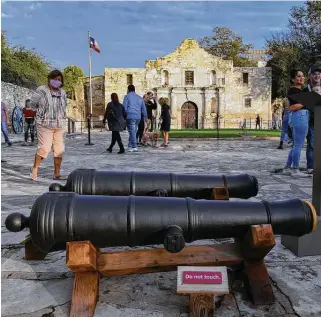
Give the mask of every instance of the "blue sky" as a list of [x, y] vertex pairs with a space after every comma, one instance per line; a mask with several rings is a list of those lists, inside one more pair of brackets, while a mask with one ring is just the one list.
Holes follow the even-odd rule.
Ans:
[[278, 2], [238, 2], [143, 2], [78, 2], [74, 1], [66, 2], [45, 1], [41, 2], [20, 2], [2, 1], [1, 21], [2, 25], [1, 29], [6, 31], [9, 43], [13, 45], [22, 44], [29, 48], [34, 48], [57, 67], [62, 68], [68, 65], [79, 65], [88, 75], [88, 60], [87, 33], [89, 29], [100, 46], [101, 53], [92, 52], [92, 71], [93, 75], [103, 74], [104, 67], [144, 67], [145, 60], [155, 59], [171, 52], [179, 45], [184, 38], [194, 38], [198, 40], [202, 37], [211, 35], [213, 27], [224, 26], [229, 28], [238, 35], [242, 36], [245, 43], [252, 43], [257, 49], [264, 48], [265, 38], [270, 36], [271, 32], [282, 31], [286, 28], [291, 7], [302, 5], [303, 2], [294, 1]]

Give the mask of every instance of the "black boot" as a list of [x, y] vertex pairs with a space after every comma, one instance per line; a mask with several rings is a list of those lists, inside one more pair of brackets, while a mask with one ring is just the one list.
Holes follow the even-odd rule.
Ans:
[[112, 147], [111, 146], [105, 150], [108, 151], [106, 152], [112, 153]]
[[283, 141], [280, 141], [280, 143], [278, 147], [276, 148], [279, 149], [283, 149]]
[[125, 153], [124, 147], [122, 143], [120, 143], [119, 146], [120, 150], [119, 150], [118, 154], [122, 154]]

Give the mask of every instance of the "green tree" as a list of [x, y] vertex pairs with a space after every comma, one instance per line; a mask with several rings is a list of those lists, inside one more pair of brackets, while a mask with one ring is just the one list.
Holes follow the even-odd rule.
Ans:
[[46, 83], [48, 74], [52, 67], [51, 63], [47, 61], [43, 56], [39, 54], [33, 49], [28, 49], [22, 45], [11, 47], [8, 44], [5, 33], [1, 32], [1, 72], [2, 80], [10, 83], [29, 88], [34, 88], [41, 84]]
[[78, 83], [80, 77], [84, 77], [84, 75], [83, 71], [80, 67], [76, 66], [68, 66], [64, 69], [63, 73], [64, 77], [64, 90], [66, 91], [68, 98], [73, 99], [75, 99], [75, 90], [74, 92], [75, 87]]
[[213, 35], [210, 37], [205, 37], [200, 40], [200, 45], [210, 53], [223, 59], [228, 60], [233, 60], [233, 65], [237, 67], [247, 67], [256, 66], [256, 63], [249, 60], [246, 56], [248, 50], [252, 49], [254, 45], [248, 44], [244, 44], [242, 37], [238, 36], [231, 30], [225, 27], [215, 27], [213, 30]]
[[296, 46], [300, 48], [304, 52], [306, 56], [306, 64], [313, 64], [321, 62], [321, 1], [307, 1], [303, 7], [292, 7], [289, 22], [289, 26], [290, 34]]
[[266, 40], [266, 46], [269, 52], [270, 59], [266, 65], [272, 67], [272, 98], [280, 97], [284, 97], [288, 89], [291, 85], [289, 78], [292, 69], [300, 69], [306, 73], [311, 65], [316, 64], [321, 64], [321, 2], [313, 1], [308, 1], [303, 6], [293, 7], [290, 12], [288, 30], [282, 34], [273, 34], [271, 38]]
[[279, 34], [274, 36], [268, 41], [269, 49], [269, 54], [271, 58], [267, 63], [267, 67], [272, 67], [272, 99], [279, 97], [284, 97], [291, 85], [290, 78], [289, 80], [291, 69], [301, 69], [301, 67], [304, 57], [301, 50], [297, 47], [288, 34]]

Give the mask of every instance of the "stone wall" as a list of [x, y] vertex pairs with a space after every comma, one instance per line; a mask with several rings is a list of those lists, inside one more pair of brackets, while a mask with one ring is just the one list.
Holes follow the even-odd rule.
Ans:
[[[98, 121], [100, 116], [103, 116], [105, 111], [105, 79], [103, 75], [99, 76], [93, 76], [91, 79], [92, 93], [93, 119], [94, 121]], [[89, 77], [87, 77], [83, 79], [84, 91], [85, 108], [85, 112], [86, 114], [91, 112], [90, 105], [90, 98], [89, 81]]]
[[[146, 61], [146, 71], [147, 89], [154, 89], [157, 93], [157, 97], [168, 97], [171, 104], [173, 119], [172, 125], [177, 128], [181, 128], [181, 108], [186, 101], [191, 101], [196, 104], [198, 111], [198, 128], [216, 128], [216, 113], [213, 112], [213, 104], [215, 105], [220, 114], [220, 118], [226, 122], [226, 127], [234, 127], [238, 126], [239, 121], [245, 119], [254, 119], [258, 113], [263, 120], [268, 120], [271, 116], [271, 68], [259, 67], [242, 68], [234, 67], [232, 61], [223, 60], [208, 53], [193, 39], [188, 39], [183, 41], [179, 47], [173, 52], [161, 58], [151, 61]], [[185, 71], [194, 71], [194, 84], [190, 85], [185, 85]], [[248, 82], [243, 84], [243, 73], [248, 73]], [[246, 97], [251, 100], [250, 108], [245, 105]]]
[[[7, 107], [8, 113], [10, 120], [11, 125], [11, 120], [12, 112], [15, 106], [24, 107], [26, 99], [30, 99], [33, 93], [33, 90], [8, 83], [4, 82], [1, 82], [1, 101], [5, 103]], [[82, 118], [83, 118], [83, 112], [84, 104], [83, 97], [80, 96], [78, 91], [78, 95], [76, 94], [75, 100], [68, 99], [67, 117], [75, 121], [78, 121], [75, 126], [75, 130], [79, 132]]]
[[1, 102], [5, 103], [7, 108], [9, 117], [11, 118], [11, 115], [13, 110], [15, 106], [24, 107], [26, 99], [30, 99], [32, 95], [33, 91], [27, 88], [22, 87], [1, 81]]
[[124, 98], [127, 93], [127, 88], [129, 83], [126, 75], [132, 75], [132, 83], [135, 87], [136, 91], [139, 95], [143, 96], [146, 92], [147, 87], [145, 78], [146, 72], [144, 68], [105, 68], [105, 101], [106, 105], [110, 100], [110, 97], [113, 92], [117, 93], [121, 104]]
[[152, 88], [162, 86], [165, 84], [166, 71], [168, 74], [168, 86], [177, 87], [186, 87], [185, 82], [185, 71], [194, 71], [194, 85], [189, 85], [195, 87], [202, 87], [212, 85], [213, 77], [211, 72], [215, 72], [216, 84], [218, 85], [222, 83], [222, 78], [226, 77], [226, 73], [233, 70], [233, 62], [228, 60], [223, 60], [215, 56], [211, 55], [199, 46], [198, 42], [192, 39], [187, 39], [182, 42], [180, 46], [171, 53], [165, 56], [152, 61], [146, 61], [146, 73], [147, 87]]
[[[261, 67], [234, 67], [232, 76], [227, 77], [225, 88], [222, 96], [223, 100], [222, 100], [220, 112], [224, 117], [225, 120], [235, 120], [239, 121], [243, 119], [254, 119], [258, 113], [263, 120], [269, 120], [271, 117], [271, 89], [272, 77], [271, 68]], [[243, 73], [248, 73], [248, 83], [243, 83]], [[250, 107], [247, 107], [245, 101], [248, 97], [251, 101]]]
[[[245, 119], [255, 119], [258, 113], [263, 120], [271, 120], [272, 113], [271, 108], [271, 68], [263, 67], [233, 67], [233, 61], [225, 60], [210, 54], [202, 48], [195, 39], [185, 39], [172, 53], [154, 60], [146, 61], [145, 68], [106, 68], [103, 76], [97, 76], [93, 81], [93, 94], [94, 116], [103, 115], [106, 104], [110, 101], [110, 93], [117, 92], [121, 103], [127, 91], [128, 81], [127, 75], [131, 75], [138, 94], [142, 96], [148, 91], [153, 91], [157, 98], [168, 97], [170, 101], [172, 116], [172, 128], [181, 128], [182, 106], [187, 101], [193, 102], [197, 108], [197, 128], [215, 128], [217, 115], [219, 111], [221, 122], [225, 121], [225, 127], [239, 127], [239, 122]], [[185, 71], [193, 71], [194, 77], [194, 84], [185, 84]], [[248, 77], [247, 83], [242, 79], [245, 72]], [[157, 111], [160, 115], [160, 106]]]

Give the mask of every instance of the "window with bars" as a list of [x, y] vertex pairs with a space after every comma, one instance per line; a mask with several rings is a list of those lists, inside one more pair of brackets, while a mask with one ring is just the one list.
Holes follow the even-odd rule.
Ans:
[[185, 85], [193, 85], [194, 83], [194, 72], [192, 71], [185, 71]]
[[249, 73], [243, 73], [243, 84], [244, 84], [248, 85], [249, 81]]
[[131, 74], [127, 74], [127, 85], [132, 85], [133, 83], [133, 75]]
[[251, 106], [251, 98], [249, 97], [245, 97], [245, 108], [250, 108]]

